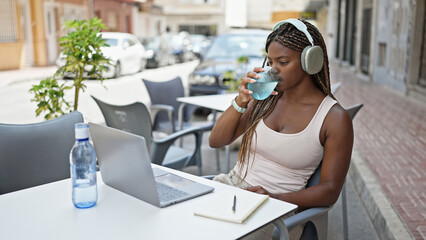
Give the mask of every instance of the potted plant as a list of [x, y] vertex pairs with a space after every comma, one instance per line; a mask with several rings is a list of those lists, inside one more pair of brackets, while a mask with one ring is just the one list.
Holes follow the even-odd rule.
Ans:
[[247, 68], [247, 64], [249, 63], [249, 59], [248, 56], [241, 56], [237, 58], [237, 65], [235, 70], [229, 70], [223, 73], [223, 77], [226, 79], [230, 79], [232, 81], [226, 82], [229, 87], [229, 91], [234, 92], [238, 90], [241, 80], [241, 79], [245, 73], [244, 72]]
[[[43, 80], [37, 85], [33, 85], [30, 91], [35, 95], [31, 101], [37, 102], [36, 116], [39, 116], [43, 111], [48, 113], [43, 117], [47, 120], [63, 115], [70, 111], [71, 105], [64, 97], [64, 91], [70, 89], [74, 88], [74, 97], [73, 110], [77, 110], [80, 90], [84, 91], [86, 87], [84, 83], [86, 76], [95, 79], [103, 80], [102, 76], [102, 72], [107, 70], [110, 64], [110, 60], [103, 55], [100, 48], [108, 46], [100, 33], [101, 30], [106, 28], [101, 19], [95, 17], [88, 20], [80, 20], [66, 21], [64, 29], [68, 34], [58, 39], [61, 47], [61, 54], [65, 60], [65, 64], [59, 68], [53, 76]], [[68, 82], [59, 84], [57, 80], [69, 74], [75, 77], [71, 86]]]

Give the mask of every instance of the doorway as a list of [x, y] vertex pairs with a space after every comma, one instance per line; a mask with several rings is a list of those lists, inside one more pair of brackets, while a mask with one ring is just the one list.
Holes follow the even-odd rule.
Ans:
[[366, 74], [370, 73], [369, 72], [370, 49], [371, 39], [371, 28], [372, 12], [372, 8], [365, 8], [363, 11], [362, 30], [361, 39], [362, 37], [361, 44], [361, 56], [360, 63], [361, 71]]

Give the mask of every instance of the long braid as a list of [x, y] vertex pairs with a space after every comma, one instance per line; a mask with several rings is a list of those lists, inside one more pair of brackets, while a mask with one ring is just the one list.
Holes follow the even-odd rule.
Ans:
[[[267, 117], [273, 110], [283, 93], [281, 92], [277, 95], [272, 95], [264, 100], [254, 100], [253, 108], [248, 120], [248, 128], [243, 135], [242, 142], [239, 152], [238, 165], [240, 166], [240, 170], [243, 170], [244, 163], [249, 160], [249, 153], [251, 152], [253, 135], [257, 134], [256, 133], [255, 129], [260, 120]], [[293, 50], [302, 52], [305, 47], [311, 45], [311, 44], [303, 32], [299, 31], [296, 27], [289, 23], [285, 23], [277, 29], [269, 34], [265, 47], [266, 52], [268, 52], [268, 48], [271, 43], [275, 41]], [[326, 46], [322, 36], [318, 29], [307, 21], [301, 20], [307, 27], [314, 41], [314, 45], [321, 47], [324, 53], [324, 61], [323, 68], [317, 74], [311, 75], [313, 79], [315, 86], [325, 94], [335, 99], [335, 98], [331, 92], [329, 74], [329, 64]], [[244, 174], [240, 173], [243, 179], [246, 177], [248, 168], [248, 163]], [[254, 148], [254, 152], [256, 152], [257, 142], [255, 142]], [[253, 162], [254, 160], [255, 153], [253, 154]]]

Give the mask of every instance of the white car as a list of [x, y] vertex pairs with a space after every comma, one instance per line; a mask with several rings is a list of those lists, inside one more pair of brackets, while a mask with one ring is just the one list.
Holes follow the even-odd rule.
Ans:
[[[104, 55], [111, 60], [111, 64], [109, 67], [108, 71], [103, 72], [102, 75], [105, 78], [119, 77], [126, 74], [132, 74], [143, 70], [146, 66], [146, 55], [144, 46], [138, 41], [137, 37], [133, 35], [128, 33], [114, 32], [101, 32], [102, 37], [110, 47], [102, 47], [101, 50]], [[61, 54], [57, 60], [56, 63], [59, 67], [64, 66], [65, 62], [63, 54]], [[88, 71], [91, 69], [91, 66], [88, 66], [84, 69]]]

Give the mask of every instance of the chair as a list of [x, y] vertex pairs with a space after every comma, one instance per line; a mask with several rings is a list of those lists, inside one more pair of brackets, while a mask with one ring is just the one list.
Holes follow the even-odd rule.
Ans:
[[338, 82], [336, 83], [331, 85], [331, 92], [334, 96], [335, 95], [342, 85], [342, 82]]
[[[346, 181], [345, 184], [344, 184], [341, 192], [342, 200], [342, 208], [343, 222], [344, 234], [344, 238], [345, 240], [349, 239], [348, 234], [348, 225], [347, 210], [346, 191]], [[349, 114], [352, 120], [353, 120], [357, 113], [363, 106], [363, 104], [357, 104], [345, 110], [349, 113]]]
[[[327, 239], [328, 215], [328, 211], [333, 207], [331, 206], [327, 207], [315, 207], [307, 209], [288, 218], [282, 221], [281, 220], [277, 220], [273, 223], [277, 226], [274, 230], [274, 234], [273, 239], [279, 239], [281, 233], [282, 239], [289, 239], [288, 230], [291, 230], [298, 225], [305, 224], [302, 235], [300, 239], [302, 240], [315, 239]], [[342, 196], [342, 207], [344, 223], [343, 222], [345, 239], [348, 239], [347, 226], [346, 196], [345, 189], [345, 184], [344, 184], [341, 192]], [[308, 181], [306, 188], [319, 184], [322, 161], [319, 166]], [[350, 116], [352, 120], [353, 120], [357, 112], [362, 108], [363, 104], [358, 104], [353, 106], [346, 109]]]
[[[151, 100], [150, 108], [154, 131], [157, 131], [169, 133], [190, 127], [201, 126], [206, 130], [203, 131], [211, 131], [214, 125], [214, 120], [213, 122], [201, 125], [190, 121], [191, 117], [196, 109], [196, 106], [192, 105], [184, 105], [182, 112], [182, 129], [178, 124], [178, 111], [181, 104], [176, 98], [185, 96], [184, 86], [180, 77], [176, 77], [168, 81], [156, 82], [143, 79], [142, 80], [146, 87]], [[216, 152], [216, 159], [217, 169], [220, 170], [219, 151], [218, 149]], [[180, 145], [182, 148], [183, 139], [180, 139]], [[213, 119], [215, 119], [216, 113], [215, 110]]]
[[75, 111], [55, 119], [39, 123], [29, 124], [0, 124], [0, 194], [2, 194], [27, 188], [60, 180], [65, 179], [70, 177], [70, 168], [69, 157], [70, 151], [75, 141], [74, 128], [74, 124], [83, 122], [83, 117], [80, 112]]
[[[178, 111], [180, 104], [177, 100], [178, 97], [184, 97], [185, 95], [183, 83], [180, 77], [177, 77], [168, 81], [156, 82], [143, 79], [142, 80], [146, 87], [151, 100], [150, 110], [152, 115], [153, 127], [154, 131], [160, 131], [169, 133], [177, 131], [180, 126], [177, 126], [178, 115]], [[189, 121], [196, 108], [194, 105], [186, 105], [183, 110], [183, 128], [189, 127], [191, 124]]]
[[[201, 165], [201, 148], [202, 134], [205, 129], [201, 127], [190, 128], [170, 134], [166, 137], [159, 140], [153, 138], [151, 119], [149, 111], [143, 103], [137, 102], [127, 105], [119, 106], [106, 103], [92, 96], [92, 97], [98, 105], [106, 121], [106, 125], [115, 128], [135, 134], [144, 137], [151, 155], [151, 162], [156, 164], [161, 165], [175, 169], [181, 169], [188, 166], [194, 165], [198, 166], [199, 176], [202, 172]], [[195, 146], [193, 151], [175, 146], [172, 145], [177, 139], [190, 134], [195, 135]]]

